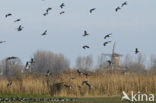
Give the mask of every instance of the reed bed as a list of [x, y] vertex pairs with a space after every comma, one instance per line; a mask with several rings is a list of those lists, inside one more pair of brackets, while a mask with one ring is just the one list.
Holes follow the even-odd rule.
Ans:
[[[129, 93], [132, 91], [136, 92], [151, 93], [156, 93], [156, 75], [146, 74], [140, 74], [140, 75], [132, 73], [123, 74], [119, 73], [104, 73], [90, 72], [88, 78], [82, 75], [80, 77], [75, 71], [71, 71], [69, 72], [64, 72], [57, 74], [59, 75], [54, 75], [47, 77], [45, 75], [27, 74], [23, 74], [17, 77], [8, 78], [2, 77], [0, 77], [0, 94], [31, 94], [44, 95], [59, 96], [72, 97], [76, 97], [87, 96], [85, 97], [92, 96], [106, 96], [121, 95], [123, 90]], [[87, 85], [82, 85], [82, 81], [88, 81], [92, 86], [91, 90]], [[8, 87], [7, 88], [7, 83], [12, 80], [12, 85]], [[65, 85], [71, 85], [72, 87], [73, 88], [68, 88], [63, 85], [67, 84]]]

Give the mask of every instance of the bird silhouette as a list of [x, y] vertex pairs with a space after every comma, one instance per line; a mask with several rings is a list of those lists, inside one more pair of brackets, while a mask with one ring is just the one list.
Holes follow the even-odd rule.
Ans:
[[87, 84], [89, 82], [87, 81], [82, 81], [82, 85]]
[[9, 81], [7, 85], [7, 88], [11, 86], [12, 85], [12, 81]]
[[123, 3], [122, 3], [121, 7], [126, 6], [124, 5], [128, 5], [127, 1]]
[[47, 8], [46, 13], [47, 13], [51, 10], [53, 9], [51, 8]]
[[89, 35], [85, 29], [83, 37], [84, 36], [88, 36]]
[[108, 38], [113, 34], [111, 33], [109, 34], [107, 34], [104, 38], [104, 39]]
[[84, 73], [80, 72], [80, 70], [77, 70], [78, 75], [80, 76], [80, 75]]
[[17, 31], [22, 31], [24, 27], [23, 27], [20, 25], [17, 29]]
[[139, 52], [138, 48], [135, 49], [135, 54], [138, 54], [140, 51]]
[[22, 20], [20, 19], [18, 19], [13, 22], [18, 22]]
[[5, 41], [0, 41], [0, 44], [7, 42]]
[[29, 62], [26, 62], [25, 69], [29, 69], [30, 67]]
[[96, 8], [92, 8], [91, 10], [90, 8], [90, 13], [92, 13], [95, 9], [96, 11]]
[[88, 77], [88, 73], [83, 73], [83, 74], [87, 79]]
[[112, 65], [112, 61], [110, 60], [107, 61], [109, 64], [110, 67]]
[[47, 30], [46, 30], [40, 35], [44, 36], [47, 35]]
[[72, 89], [72, 86], [70, 85], [65, 84], [64, 86], [69, 89]]
[[13, 14], [9, 13], [5, 15], [6, 18], [10, 16], [13, 16], [11, 15]]
[[89, 81], [83, 81], [82, 84], [83, 86], [84, 84], [88, 86], [90, 90], [92, 87], [93, 86], [89, 83], [87, 82]]
[[89, 46], [85, 45], [81, 48], [85, 49], [90, 48]]
[[112, 41], [107, 41], [106, 43], [105, 41], [103, 45], [106, 46], [107, 44], [111, 42]]
[[19, 57], [17, 57], [11, 56], [13, 57], [9, 57], [6, 59], [7, 61], [13, 59], [17, 59]]
[[65, 11], [62, 11], [61, 10], [60, 15], [65, 13]]
[[60, 6], [61, 10], [65, 5], [63, 2]]
[[35, 63], [34, 59], [32, 57], [30, 61], [31, 64]]
[[122, 9], [119, 7], [118, 6], [115, 10], [117, 13], [118, 11], [118, 10]]
[[51, 74], [52, 73], [48, 70], [46, 73], [46, 77], [49, 77]]

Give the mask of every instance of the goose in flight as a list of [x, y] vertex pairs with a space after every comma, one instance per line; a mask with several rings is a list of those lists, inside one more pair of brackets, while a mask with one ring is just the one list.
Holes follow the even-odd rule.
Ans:
[[24, 27], [23, 27], [20, 25], [17, 29], [17, 31], [22, 31]]
[[13, 16], [11, 15], [13, 14], [9, 13], [5, 15], [6, 18], [10, 16]]
[[11, 56], [13, 57], [9, 57], [6, 59], [7, 61], [13, 59], [17, 59], [19, 57], [17, 57]]
[[88, 77], [88, 73], [83, 73], [83, 74], [87, 79]]
[[60, 15], [65, 13], [65, 11], [62, 11], [61, 10]]
[[5, 41], [0, 41], [0, 44], [7, 42]]
[[119, 7], [118, 6], [115, 10], [117, 13], [118, 11], [118, 10], [122, 9]]
[[84, 84], [88, 86], [90, 90], [92, 87], [93, 86], [89, 83], [87, 82], [89, 81], [83, 81], [82, 84], [83, 86]]
[[29, 62], [26, 62], [25, 69], [29, 69], [30, 67]]
[[48, 13], [51, 9], [52, 11], [52, 8], [48, 8], [46, 11]]
[[34, 59], [32, 57], [30, 61], [31, 64], [35, 63]]
[[47, 30], [46, 30], [40, 35], [44, 36], [47, 35]]
[[106, 43], [105, 41], [103, 45], [106, 46], [107, 44], [111, 42], [112, 41], [107, 41]]
[[113, 34], [111, 33], [109, 34], [107, 34], [104, 38], [104, 39], [108, 38]]
[[61, 10], [65, 5], [63, 2], [60, 6]]
[[96, 11], [96, 8], [92, 8], [91, 10], [90, 8], [90, 13], [92, 13], [95, 9]]
[[79, 76], [83, 74], [80, 70], [77, 70], [77, 72]]
[[18, 19], [13, 22], [18, 22], [22, 20], [20, 19]]
[[84, 36], [88, 36], [89, 35], [85, 29], [83, 37]]
[[46, 74], [46, 77], [49, 77], [51, 74], [52, 73], [48, 70]]
[[135, 54], [138, 54], [140, 51], [139, 52], [138, 48], [135, 49]]
[[85, 45], [82, 47], [83, 49], [90, 48], [89, 46]]
[[9, 83], [8, 81], [7, 88], [11, 86], [12, 85], [12, 81], [10, 81]]
[[109, 64], [110, 67], [112, 65], [112, 61], [110, 60], [107, 61]]
[[128, 5], [127, 1], [123, 3], [122, 3], [121, 7], [126, 6], [124, 5]]

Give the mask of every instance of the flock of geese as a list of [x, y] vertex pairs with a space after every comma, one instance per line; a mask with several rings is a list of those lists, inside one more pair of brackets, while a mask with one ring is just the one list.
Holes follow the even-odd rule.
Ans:
[[[26, 62], [25, 68], [28, 69], [29, 69], [31, 65], [35, 63], [34, 59], [32, 57], [31, 60]], [[127, 1], [126, 1], [121, 4], [122, 5], [115, 8], [115, 12], [119, 12], [117, 11], [121, 10], [121, 8], [127, 5], [128, 5]], [[59, 6], [61, 9], [62, 10], [59, 14], [61, 15], [65, 13], [66, 12], [62, 9], [65, 7], [65, 3], [61, 3], [61, 5]], [[79, 76], [84, 75], [87, 79], [88, 77], [88, 73], [84, 73], [79, 70], [77, 70], [77, 72]], [[50, 12], [52, 9], [53, 8], [47, 8], [43, 14], [43, 16], [47, 16]], [[88, 81], [87, 81], [82, 81], [82, 85], [87, 85], [90, 90], [92, 86]], [[23, 30], [25, 28], [21, 25], [20, 24], [17, 28], [17, 32], [18, 30], [19, 32]], [[108, 33], [110, 34], [106, 34], [104, 37], [104, 40], [106, 40], [106, 39], [111, 37], [112, 35], [112, 33]], [[85, 37], [89, 36], [89, 32], [88, 34], [87, 30], [84, 30], [84, 34], [81, 36]], [[91, 14], [97, 9], [95, 8], [91, 8], [89, 11], [90, 15]], [[103, 46], [106, 46], [110, 43], [112, 42], [110, 41], [105, 41], [103, 44]], [[9, 61], [7, 60], [17, 59], [17, 57], [11, 56], [13, 57], [9, 57], [5, 60]], [[43, 36], [47, 35], [48, 30], [46, 30], [40, 35]], [[89, 45], [85, 45], [81, 48], [85, 49], [89, 49], [90, 47]], [[10, 13], [9, 13], [5, 15], [5, 18], [7, 18], [13, 15]], [[134, 54], [138, 54], [140, 52], [137, 47], [134, 52], [136, 53]], [[50, 76], [51, 74], [49, 70], [48, 70], [46, 74], [46, 77]], [[70, 85], [65, 84], [64, 86], [71, 89], [73, 87]], [[7, 88], [9, 88], [12, 84], [11, 80], [9, 83], [8, 81]], [[21, 19], [17, 19], [13, 21], [16, 22], [14, 23], [19, 22], [21, 21]], [[0, 41], [0, 44], [7, 42], [5, 41]], [[110, 63], [111, 65], [111, 61], [109, 61]], [[79, 88], [81, 87], [80, 85]]]
[[[120, 5], [122, 6], [117, 6], [115, 9], [116, 13], [117, 12], [123, 7], [127, 5], [128, 5], [127, 1], [124, 2]], [[45, 13], [43, 13], [43, 16], [47, 16], [52, 9], [51, 7], [47, 8], [45, 11]], [[21, 31], [25, 28], [21, 25], [19, 25], [17, 29], [17, 31]], [[107, 46], [110, 42], [111, 44], [111, 41], [107, 41], [103, 43], [103, 46]], [[61, 3], [59, 7], [62, 9], [65, 7], [65, 3]], [[96, 8], [92, 8], [89, 10], [90, 14], [92, 14], [94, 10], [95, 12]], [[40, 35], [43, 36], [47, 35], [48, 30], [46, 30]], [[84, 36], [85, 37], [89, 35], [87, 31], [85, 29], [83, 37]], [[109, 34], [107, 34], [104, 38], [104, 39], [108, 38], [113, 34], [111, 33]], [[85, 45], [81, 48], [86, 49], [90, 48], [90, 46], [86, 45]], [[13, 14], [9, 13], [4, 16], [7, 18], [10, 16], [13, 16], [11, 15]], [[18, 22], [22, 20], [21, 19], [18, 19], [14, 20], [14, 22]], [[139, 53], [139, 50], [136, 48], [135, 52], [136, 54]], [[60, 12], [60, 15], [66, 12], [63, 10]], [[5, 41], [0, 41], [0, 44], [7, 42]]]

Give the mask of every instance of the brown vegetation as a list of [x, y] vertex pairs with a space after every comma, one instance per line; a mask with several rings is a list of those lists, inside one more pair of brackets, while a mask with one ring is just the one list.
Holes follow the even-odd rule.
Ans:
[[[128, 92], [135, 91], [135, 92], [139, 91], [145, 93], [156, 93], [156, 75], [146, 74], [142, 75], [126, 73], [122, 74], [118, 72], [108, 73], [105, 74], [96, 72], [89, 72], [89, 76], [87, 79], [84, 75], [79, 76], [76, 72], [77, 71], [71, 71], [69, 72], [64, 72], [57, 75], [54, 75], [49, 77], [45, 77], [45, 75], [28, 74], [24, 74], [19, 77], [15, 77], [10, 79], [6, 79], [2, 77], [1, 76], [0, 89], [0, 94], [43, 94], [55, 96], [78, 96], [76, 97], [83, 96], [106, 96], [119, 95], [124, 91]], [[87, 85], [82, 85], [82, 81], [84, 81], [84, 80], [88, 81], [92, 86], [90, 90]], [[12, 85], [11, 86], [7, 88], [7, 85], [8, 81], [12, 81]], [[68, 88], [63, 85], [71, 85], [72, 87], [73, 88]]]

